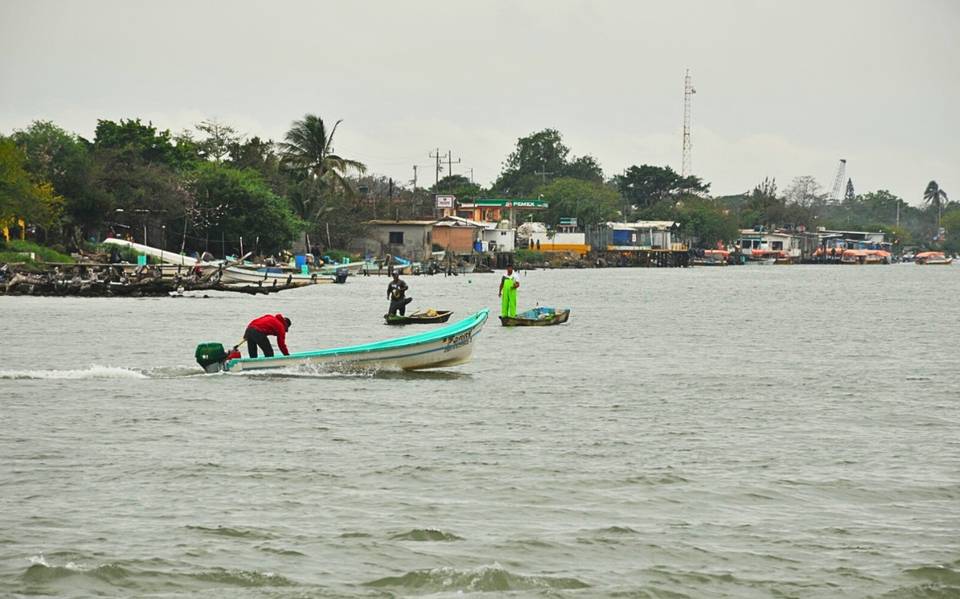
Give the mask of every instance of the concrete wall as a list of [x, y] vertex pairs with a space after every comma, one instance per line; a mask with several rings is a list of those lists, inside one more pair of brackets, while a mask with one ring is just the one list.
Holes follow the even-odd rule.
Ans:
[[442, 247], [446, 250], [458, 254], [472, 254], [474, 242], [479, 236], [480, 229], [475, 227], [459, 226], [442, 226], [436, 225], [433, 229], [433, 243]]
[[[410, 260], [423, 262], [430, 259], [432, 251], [432, 225], [415, 225], [399, 224], [384, 224], [368, 225], [368, 231], [367, 235], [360, 244], [364, 253], [380, 257], [390, 254]], [[390, 243], [390, 232], [403, 234], [403, 244]]]
[[495, 242], [495, 252], [513, 252], [515, 248], [515, 229], [485, 229], [482, 233], [484, 251], [490, 251], [490, 242]]

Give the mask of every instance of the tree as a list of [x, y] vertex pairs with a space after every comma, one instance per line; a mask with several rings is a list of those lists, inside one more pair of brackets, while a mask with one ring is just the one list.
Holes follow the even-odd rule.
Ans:
[[844, 199], [847, 200], [851, 200], [856, 197], [854, 186], [852, 182], [852, 179], [848, 178]]
[[206, 137], [197, 144], [200, 154], [203, 158], [212, 160], [219, 165], [230, 152], [230, 148], [241, 143], [243, 137], [232, 127], [221, 123], [215, 119], [202, 121], [194, 127]]
[[76, 235], [82, 237], [86, 230], [94, 228], [101, 220], [104, 213], [108, 208], [103, 195], [96, 190], [92, 181], [92, 158], [86, 144], [50, 121], [35, 121], [27, 129], [14, 132], [11, 138], [26, 155], [25, 166], [34, 180], [51, 182], [55, 196], [64, 198], [60, 207], [66, 218], [64, 224], [75, 228]]
[[5, 224], [17, 218], [22, 218], [30, 224], [35, 224], [47, 229], [56, 226], [62, 212], [63, 198], [56, 193], [52, 185], [45, 181], [34, 182], [26, 168], [27, 156], [10, 139], [0, 138], [0, 223]]
[[303, 120], [295, 121], [280, 145], [283, 155], [283, 163], [294, 171], [317, 182], [332, 191], [343, 191], [349, 195], [353, 193], [353, 189], [345, 177], [350, 170], [363, 174], [366, 170], [366, 166], [358, 161], [342, 157], [334, 153], [333, 144], [335, 132], [342, 120], [338, 120], [329, 132], [323, 120], [312, 114], [306, 114]]
[[726, 243], [735, 241], [739, 236], [739, 230], [736, 218], [729, 211], [714, 201], [695, 197], [690, 197], [679, 202], [669, 219], [679, 222], [685, 234], [690, 237], [696, 238], [700, 247], [707, 248], [716, 247], [718, 242]]
[[[352, 199], [354, 191], [346, 177], [350, 170], [363, 174], [367, 167], [358, 161], [342, 157], [334, 153], [333, 140], [337, 128], [342, 121], [338, 120], [329, 131], [321, 118], [312, 114], [306, 114], [303, 120], [295, 121], [285, 137], [285, 142], [279, 143], [282, 153], [282, 164], [290, 169], [297, 183], [295, 189], [291, 189], [290, 197], [296, 213], [309, 226], [316, 226], [324, 213], [335, 208], [332, 203], [337, 196], [342, 195]], [[309, 231], [305, 231], [305, 242], [310, 246]]]
[[937, 217], [936, 221], [938, 229], [941, 225], [941, 212], [943, 204], [947, 201], [947, 194], [939, 186], [936, 181], [932, 180], [928, 184], [923, 195], [925, 205], [931, 210], [935, 212]]
[[429, 189], [434, 193], [455, 195], [459, 201], [477, 199], [482, 193], [482, 187], [471, 182], [468, 178], [461, 175], [448, 175], [440, 180], [437, 184]]
[[705, 183], [698, 177], [693, 176], [683, 177], [668, 167], [659, 167], [643, 164], [645, 165], [628, 167], [623, 174], [614, 177], [614, 181], [621, 194], [629, 204], [637, 209], [642, 210], [669, 198], [674, 198], [682, 194], [690, 194], [705, 193], [709, 191], [710, 183]]
[[808, 175], [794, 178], [791, 184], [784, 193], [784, 198], [787, 203], [806, 208], [824, 204], [828, 196], [821, 192], [819, 184], [814, 177]]
[[[256, 244], [258, 250], [264, 253], [272, 253], [284, 248], [292, 241], [302, 224], [290, 210], [284, 199], [273, 193], [257, 172], [251, 169], [239, 170], [222, 165], [207, 162], [198, 165], [192, 174], [190, 187], [195, 203], [190, 211], [190, 218], [195, 230], [216, 243], [223, 237], [229, 244], [228, 249], [237, 249], [240, 237], [244, 238], [250, 248]], [[200, 250], [199, 244], [195, 242], [192, 246]]]
[[157, 163], [176, 169], [187, 169], [200, 159], [198, 148], [189, 138], [182, 136], [175, 141], [169, 130], [158, 131], [151, 123], [143, 125], [138, 118], [134, 120], [122, 120], [118, 123], [108, 120], [99, 120], [95, 131], [94, 148], [114, 151], [115, 157], [128, 161], [135, 160], [146, 163]]
[[551, 225], [558, 225], [560, 218], [574, 217], [582, 227], [615, 219], [619, 214], [618, 210], [621, 200], [615, 189], [600, 183], [571, 178], [560, 178], [536, 190], [549, 204], [549, 209], [543, 213], [543, 220]]
[[578, 179], [599, 183], [603, 182], [603, 172], [601, 166], [595, 158], [589, 155], [585, 155], [574, 159], [569, 162], [562, 168], [561, 173], [563, 177]]

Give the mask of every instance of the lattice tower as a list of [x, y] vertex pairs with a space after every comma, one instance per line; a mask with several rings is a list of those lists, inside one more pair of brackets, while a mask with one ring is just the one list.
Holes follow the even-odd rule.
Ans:
[[838, 169], [830, 196], [830, 200], [834, 202], [839, 202], [843, 200], [844, 188], [844, 184], [846, 180], [846, 159], [840, 159]]

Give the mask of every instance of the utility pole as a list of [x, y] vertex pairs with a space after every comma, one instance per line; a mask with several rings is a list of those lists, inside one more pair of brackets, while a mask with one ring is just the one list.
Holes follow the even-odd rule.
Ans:
[[[452, 165], [453, 164], [452, 157], [452, 151], [448, 150], [447, 156], [448, 168], [448, 176], [453, 176]], [[461, 163], [461, 157], [456, 161], [457, 165]]]
[[542, 178], [542, 183], [545, 184], [545, 180], [547, 175], [553, 175], [554, 173], [545, 171], [545, 167], [541, 167], [541, 171], [535, 171], [534, 174], [536, 175], [540, 175]]
[[696, 93], [695, 89], [692, 85], [692, 81], [689, 69], [687, 69], [685, 77], [684, 94], [683, 140], [681, 176], [685, 177], [691, 174], [692, 164], [691, 119], [691, 105], [692, 95]]
[[442, 155], [439, 154], [439, 148], [437, 148], [435, 154], [430, 154], [429, 157], [435, 159], [436, 178], [435, 181], [435, 192], [437, 191], [439, 180], [439, 174], [442, 169], [441, 162]]
[[470, 181], [472, 185], [474, 182], [474, 170], [472, 166], [469, 170], [470, 172]]

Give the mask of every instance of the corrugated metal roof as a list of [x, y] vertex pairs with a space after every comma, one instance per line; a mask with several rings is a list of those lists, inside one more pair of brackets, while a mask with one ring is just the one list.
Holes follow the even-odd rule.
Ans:
[[371, 220], [364, 223], [368, 225], [385, 226], [393, 225], [414, 226], [431, 226], [437, 222], [436, 220]]

